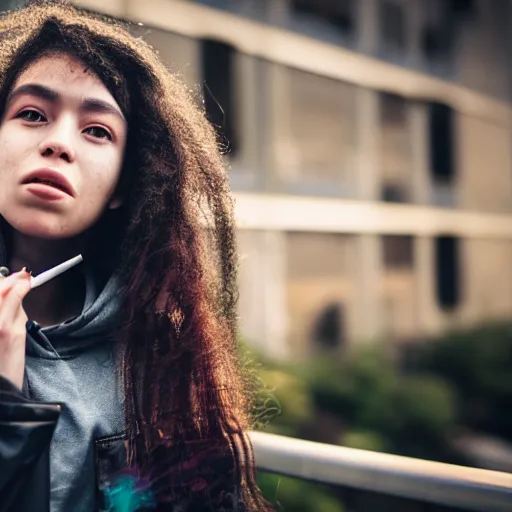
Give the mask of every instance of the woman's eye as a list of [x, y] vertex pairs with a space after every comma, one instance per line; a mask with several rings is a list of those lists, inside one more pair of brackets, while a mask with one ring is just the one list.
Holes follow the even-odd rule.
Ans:
[[95, 126], [96, 127], [91, 127], [84, 130], [86, 132], [92, 136], [97, 138], [104, 139], [112, 140], [112, 136], [106, 129], [101, 127]]
[[27, 121], [37, 123], [46, 121], [46, 119], [42, 114], [37, 111], [33, 110], [24, 110], [15, 117], [20, 118]]

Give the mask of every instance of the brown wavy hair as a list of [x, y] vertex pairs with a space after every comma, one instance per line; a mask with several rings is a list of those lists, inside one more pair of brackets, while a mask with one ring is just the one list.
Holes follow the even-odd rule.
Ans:
[[[208, 511], [225, 506], [224, 497], [238, 494], [239, 510], [269, 510], [256, 485], [252, 447], [245, 433], [251, 425], [249, 412], [253, 395], [251, 383], [237, 355], [237, 254], [233, 206], [225, 167], [215, 132], [208, 122], [200, 103], [176, 77], [166, 69], [152, 48], [141, 39], [132, 37], [124, 24], [59, 3], [39, 2], [0, 17], [0, 114], [4, 109], [6, 97], [19, 73], [45, 53], [68, 53], [79, 59], [102, 80], [120, 106], [128, 120], [128, 140], [121, 180], [126, 205], [101, 222], [103, 251], [96, 261], [105, 270], [106, 254], [112, 254], [115, 268], [126, 277], [119, 342], [119, 368], [125, 392], [127, 465], [156, 480], [160, 502], [189, 503], [198, 479], [187, 481], [186, 474], [191, 467], [200, 466], [209, 484], [199, 496], [209, 499]], [[192, 510], [203, 510], [195, 504]]]

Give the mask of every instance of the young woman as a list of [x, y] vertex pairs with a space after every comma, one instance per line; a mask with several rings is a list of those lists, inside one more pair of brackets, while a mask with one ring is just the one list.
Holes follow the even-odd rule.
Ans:
[[[252, 450], [245, 431], [249, 428], [250, 383], [237, 358], [235, 226], [228, 182], [214, 132], [189, 91], [167, 71], [149, 45], [133, 37], [120, 26], [60, 4], [42, 2], [1, 17], [0, 21], [0, 265], [11, 269], [11, 276], [0, 279], [0, 510], [68, 512], [154, 510], [176, 511], [269, 510], [256, 487]], [[30, 272], [35, 274], [82, 253], [85, 262], [37, 289], [31, 290]]]

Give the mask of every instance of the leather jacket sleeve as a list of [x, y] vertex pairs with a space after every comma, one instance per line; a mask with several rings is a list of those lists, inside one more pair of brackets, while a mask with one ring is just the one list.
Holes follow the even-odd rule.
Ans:
[[44, 404], [31, 402], [24, 397], [19, 389], [8, 380], [0, 376], [0, 512], [49, 512], [49, 447], [60, 413], [60, 406], [56, 404]]

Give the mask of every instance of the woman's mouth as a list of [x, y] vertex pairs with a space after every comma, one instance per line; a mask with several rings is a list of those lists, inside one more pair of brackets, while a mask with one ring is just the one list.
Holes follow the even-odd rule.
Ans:
[[58, 201], [66, 199], [70, 197], [66, 192], [59, 188], [53, 185], [40, 182], [31, 182], [24, 185], [27, 191], [32, 194], [43, 200], [48, 201]]
[[66, 189], [61, 185], [55, 181], [54, 181], [47, 179], [34, 178], [24, 183], [27, 184], [40, 184], [45, 185], [56, 188], [63, 191], [67, 193]]
[[28, 190], [40, 198], [48, 200], [55, 200], [62, 199], [66, 197], [75, 197], [76, 194], [74, 189], [68, 179], [63, 175], [51, 169], [41, 169], [33, 172], [22, 181], [22, 185], [26, 186]]

